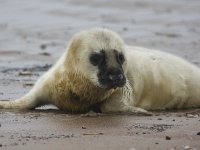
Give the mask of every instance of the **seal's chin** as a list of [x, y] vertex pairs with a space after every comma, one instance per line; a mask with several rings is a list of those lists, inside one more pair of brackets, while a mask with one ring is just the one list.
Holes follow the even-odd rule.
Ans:
[[126, 83], [126, 79], [124, 76], [124, 79], [119, 82], [102, 82], [104, 83], [99, 82], [99, 87], [101, 88], [110, 90], [111, 89], [115, 89], [124, 87]]
[[121, 88], [125, 86], [125, 83], [121, 84], [115, 84], [107, 86], [108, 89], [112, 89]]

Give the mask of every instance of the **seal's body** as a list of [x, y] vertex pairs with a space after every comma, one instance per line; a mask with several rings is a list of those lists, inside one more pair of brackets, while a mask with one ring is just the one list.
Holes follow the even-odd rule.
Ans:
[[185, 108], [200, 107], [200, 69], [186, 61], [181, 58], [172, 55], [167, 53], [154, 50], [144, 49], [146, 48], [133, 47], [129, 47], [125, 49], [127, 50], [129, 54], [127, 58], [128, 60], [128, 71], [127, 75], [131, 84], [132, 84], [134, 96], [134, 106], [140, 107], [148, 110], [165, 109], [176, 109]]
[[156, 110], [175, 109], [200, 107], [200, 69], [179, 57], [174, 56], [170, 54], [138, 47], [134, 47], [126, 46], [121, 38], [115, 33], [106, 29], [100, 29], [98, 28], [80, 32], [74, 36], [70, 42], [66, 52], [53, 67], [38, 80], [32, 90], [22, 98], [12, 101], [0, 101], [0, 108], [8, 108], [31, 109], [46, 104], [53, 104], [62, 110], [64, 110], [70, 113], [79, 113], [86, 112], [99, 106], [100, 111], [105, 112], [120, 112], [147, 113], [146, 110]]

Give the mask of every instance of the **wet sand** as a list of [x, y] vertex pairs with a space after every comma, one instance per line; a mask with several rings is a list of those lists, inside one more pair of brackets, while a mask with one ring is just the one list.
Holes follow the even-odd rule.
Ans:
[[[147, 0], [101, 1], [96, 0], [92, 1], [71, 0], [43, 0], [45, 1], [36, 0], [32, 2], [24, 0], [15, 0], [11, 1], [1, 0], [0, 6], [0, 99], [15, 99], [20, 97], [30, 90], [36, 80], [62, 55], [69, 40], [73, 34], [81, 30], [97, 26], [110, 28], [118, 32], [128, 44], [158, 49], [169, 52], [182, 57], [195, 64], [200, 66], [200, 2], [197, 0], [179, 0], [175, 1], [171, 0], [165, 1], [161, 0], [151, 1]], [[63, 149], [92, 149], [135, 150], [146, 149], [154, 150], [167, 149], [200, 149], [200, 110], [186, 110], [178, 112], [154, 112], [154, 115], [150, 117], [129, 115], [108, 115], [104, 114], [72, 115], [66, 114], [59, 111], [50, 106], [34, 111], [0, 110], [0, 149]]]
[[2, 149], [12, 149], [16, 150], [27, 149], [47, 149], [51, 150], [58, 149], [86, 149], [90, 150], [97, 149], [129, 150], [136, 149], [150, 149], [154, 150], [169, 149], [184, 149], [188, 146], [192, 148], [199, 149], [199, 145], [200, 135], [199, 137], [200, 132], [199, 128], [200, 120], [199, 116], [200, 112], [199, 110], [175, 113], [176, 112], [162, 113], [160, 112], [151, 117], [124, 115], [111, 115], [101, 114], [79, 115], [71, 115], [60, 113], [54, 110], [30, 111], [9, 111], [5, 110], [0, 112], [1, 118], [1, 131], [0, 140], [2, 145]]

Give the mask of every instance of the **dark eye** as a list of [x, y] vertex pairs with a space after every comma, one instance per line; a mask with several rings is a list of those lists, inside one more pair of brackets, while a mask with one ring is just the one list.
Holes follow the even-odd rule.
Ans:
[[123, 54], [119, 54], [118, 57], [119, 60], [121, 64], [123, 64], [125, 60], [124, 55]]
[[99, 54], [92, 54], [90, 57], [90, 59], [91, 63], [95, 66], [101, 63], [102, 59], [102, 56]]

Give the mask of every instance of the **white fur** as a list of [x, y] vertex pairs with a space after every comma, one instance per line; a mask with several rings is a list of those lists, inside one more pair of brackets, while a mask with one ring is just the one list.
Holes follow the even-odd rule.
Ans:
[[[106, 94], [99, 98], [102, 103], [100, 107], [102, 112], [126, 112], [147, 113], [144, 109], [149, 110], [172, 109], [191, 108], [200, 107], [200, 69], [192, 64], [176, 56], [164, 52], [138, 47], [125, 46], [123, 40], [115, 33], [106, 29], [91, 29], [93, 30], [84, 31], [74, 36], [70, 44], [73, 48], [77, 46], [76, 53], [76, 60], [72, 65], [72, 69], [70, 61], [66, 66], [66, 59], [69, 58], [73, 59], [73, 55], [68, 57], [68, 52], [65, 53], [53, 67], [38, 80], [32, 90], [22, 98], [14, 101], [0, 101], [0, 108], [19, 108], [21, 109], [34, 108], [40, 105], [50, 103], [56, 103], [57, 99], [52, 99], [51, 94], [58, 89], [56, 89], [57, 82], [65, 81], [67, 72], [75, 72], [77, 77], [82, 75], [98, 88], [101, 87], [97, 77], [98, 69], [89, 62], [88, 57], [91, 52], [98, 52], [102, 49], [109, 51], [115, 49], [125, 54], [125, 62], [123, 65], [124, 72], [127, 79], [126, 85], [122, 88], [112, 89], [109, 94]], [[108, 36], [112, 40], [106, 40]], [[58, 78], [56, 74], [62, 75]], [[68, 51], [72, 47], [68, 46]], [[96, 100], [95, 94], [94, 96]], [[70, 97], [66, 97], [66, 99]]]
[[127, 54], [128, 74], [127, 74], [133, 89], [134, 106], [140, 107], [149, 110], [162, 109], [185, 108], [200, 107], [200, 71], [197, 67], [182, 59], [178, 57], [164, 52], [137, 47], [133, 47], [127, 46], [126, 48]]

